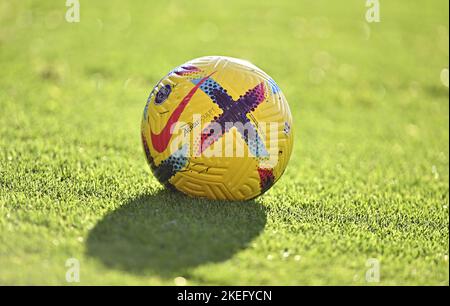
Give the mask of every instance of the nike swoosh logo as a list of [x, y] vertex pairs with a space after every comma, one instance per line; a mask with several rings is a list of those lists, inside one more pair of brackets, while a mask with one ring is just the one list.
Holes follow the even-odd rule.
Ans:
[[174, 123], [178, 121], [185, 108], [188, 104], [195, 93], [204, 82], [216, 72], [214, 71], [209, 75], [201, 79], [190, 91], [182, 100], [181, 102], [175, 109], [169, 118], [166, 124], [163, 128], [159, 134], [156, 134], [151, 131], [151, 139], [153, 147], [156, 151], [160, 153], [164, 151], [167, 147], [170, 141], [171, 137], [171, 127]]

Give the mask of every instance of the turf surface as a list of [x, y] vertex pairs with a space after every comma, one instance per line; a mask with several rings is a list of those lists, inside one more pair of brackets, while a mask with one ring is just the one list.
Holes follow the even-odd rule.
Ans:
[[[81, 23], [65, 23], [65, 1], [6, 1], [0, 1], [0, 284], [66, 284], [66, 260], [73, 257], [80, 261], [81, 284], [174, 284], [174, 279], [189, 284], [356, 284], [365, 285], [369, 258], [379, 260], [381, 284], [420, 284], [449, 285], [449, 114], [448, 69], [448, 37], [448, 1], [381, 1], [381, 23], [369, 24], [365, 21], [365, 1], [197, 1], [93, 1], [81, 1]], [[194, 57], [219, 54], [249, 59], [270, 74], [278, 82], [290, 102], [296, 130], [295, 148], [286, 173], [268, 193], [250, 203], [230, 203], [195, 200], [163, 190], [152, 176], [143, 156], [139, 135], [141, 114], [148, 94], [154, 84], [172, 68]]]

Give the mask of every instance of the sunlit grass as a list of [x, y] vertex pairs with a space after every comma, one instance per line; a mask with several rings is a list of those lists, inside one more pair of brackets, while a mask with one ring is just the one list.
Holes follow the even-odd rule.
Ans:
[[[81, 2], [81, 23], [65, 23], [65, 1], [0, 1], [0, 284], [66, 284], [66, 259], [77, 258], [81, 265], [81, 284], [366, 284], [367, 259], [374, 258], [380, 261], [381, 284], [448, 284], [449, 195], [448, 1], [411, 2], [406, 1], [382, 1], [380, 24], [366, 24], [364, 1], [272, 1], [111, 1]], [[208, 55], [225, 55], [248, 59], [269, 73], [277, 81], [289, 101], [294, 118], [296, 140], [293, 154], [285, 175], [267, 194], [251, 203], [213, 203], [164, 192], [147, 167], [139, 137], [140, 121], [146, 98], [153, 85], [172, 68], [192, 58]]]

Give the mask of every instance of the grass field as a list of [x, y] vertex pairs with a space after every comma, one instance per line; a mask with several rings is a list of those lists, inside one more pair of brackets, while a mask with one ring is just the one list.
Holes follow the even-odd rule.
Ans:
[[[81, 284], [116, 284], [171, 285], [185, 282], [189, 285], [229, 285], [252, 284], [293, 285], [305, 284], [388, 285], [449, 285], [449, 168], [448, 1], [380, 1], [381, 23], [367, 23], [365, 1], [194, 1], [81, 1], [81, 23], [67, 23], [65, 1], [5, 1], [0, 4], [0, 284], [66, 284], [67, 258], [79, 259]], [[197, 200], [165, 191], [149, 171], [140, 142], [140, 120], [147, 97], [154, 84], [171, 69], [189, 59], [207, 55], [224, 55], [248, 59], [269, 73], [282, 88], [290, 104], [296, 130], [295, 148], [285, 175], [267, 194], [251, 202], [232, 203]], [[380, 283], [368, 283], [365, 276], [372, 258], [380, 261]]]

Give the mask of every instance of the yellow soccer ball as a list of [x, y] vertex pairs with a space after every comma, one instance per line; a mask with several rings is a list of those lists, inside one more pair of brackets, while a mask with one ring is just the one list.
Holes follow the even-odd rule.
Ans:
[[141, 135], [145, 153], [153, 173], [158, 180], [167, 187], [172, 187], [190, 196], [226, 200], [246, 200], [254, 198], [268, 190], [282, 175], [288, 163], [293, 145], [292, 118], [287, 100], [276, 83], [263, 71], [247, 61], [233, 58], [217, 56], [209, 56], [192, 60], [174, 69], [159, 82], [152, 91], [145, 106], [141, 129]]

